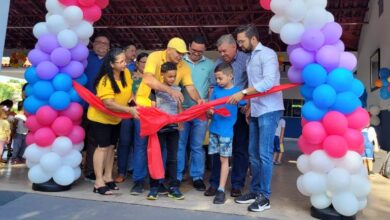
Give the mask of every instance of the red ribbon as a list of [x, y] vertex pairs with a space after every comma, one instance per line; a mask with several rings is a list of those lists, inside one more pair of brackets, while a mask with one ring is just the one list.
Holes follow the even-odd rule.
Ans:
[[[225, 97], [202, 104], [196, 105], [176, 115], [170, 115], [154, 107], [136, 107], [140, 118], [141, 132], [141, 136], [149, 136], [147, 151], [148, 159], [148, 165], [150, 176], [154, 179], [160, 179], [164, 178], [164, 168], [162, 160], [160, 146], [157, 133], [161, 128], [168, 124], [189, 121], [198, 118], [204, 118], [206, 110], [219, 105], [224, 104], [228, 101], [229, 97]], [[79, 96], [90, 105], [99, 110], [107, 114], [115, 116], [123, 119], [132, 118], [132, 114], [111, 111], [105, 107], [102, 101], [87, 89], [73, 80], [73, 85]], [[245, 96], [244, 99], [250, 99], [256, 97], [263, 96], [280, 91], [290, 89], [298, 86], [301, 84], [284, 84], [276, 86], [265, 92]], [[219, 110], [219, 114], [227, 116], [229, 113], [224, 110]]]

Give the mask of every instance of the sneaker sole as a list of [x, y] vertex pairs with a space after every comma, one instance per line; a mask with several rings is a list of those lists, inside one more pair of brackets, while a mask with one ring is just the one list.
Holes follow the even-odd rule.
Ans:
[[153, 201], [158, 199], [158, 197], [147, 197], [147, 200], [152, 200]]
[[262, 207], [261, 207], [258, 209], [252, 209], [248, 207], [248, 211], [255, 212], [260, 212], [270, 209], [271, 207], [269, 204], [268, 206]]
[[176, 200], [184, 200], [185, 197], [184, 196], [180, 197], [176, 197], [169, 194], [168, 193], [168, 197]]
[[143, 193], [135, 192], [130, 192], [130, 195], [132, 195], [136, 196], [141, 194]]
[[249, 200], [242, 201], [238, 200], [235, 200], [236, 203], [241, 204], [249, 204], [255, 202], [255, 199], [251, 199]]
[[169, 193], [167, 192], [158, 192], [159, 195], [167, 195]]

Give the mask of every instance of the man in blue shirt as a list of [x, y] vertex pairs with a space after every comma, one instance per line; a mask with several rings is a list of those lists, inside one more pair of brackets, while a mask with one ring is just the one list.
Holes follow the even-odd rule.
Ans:
[[[245, 118], [245, 114], [249, 108], [247, 104], [246, 106], [240, 107], [237, 113], [237, 119], [234, 127], [233, 148], [232, 156], [233, 158], [232, 165], [231, 182], [232, 188], [230, 193], [233, 198], [241, 195], [241, 191], [245, 184], [245, 179], [249, 163], [248, 147], [249, 137], [249, 128]], [[217, 42], [217, 47], [221, 57], [215, 63], [216, 66], [223, 62], [229, 63], [233, 68], [233, 80], [234, 86], [238, 87], [241, 90], [247, 87], [248, 80], [246, 72], [246, 63], [249, 55], [237, 50], [236, 42], [234, 38], [231, 34], [227, 34], [220, 37]], [[219, 185], [220, 173], [220, 167], [221, 167], [219, 155], [214, 153], [213, 157], [212, 172], [209, 180], [210, 186], [204, 194], [206, 196], [214, 196]], [[211, 90], [216, 84], [215, 79], [213, 76], [210, 84]]]
[[[182, 123], [184, 128], [180, 133], [178, 152], [178, 156], [177, 177], [179, 181], [182, 181], [185, 164], [187, 143], [189, 140], [190, 152], [187, 153], [190, 157], [189, 173], [193, 181], [194, 188], [199, 191], [204, 191], [206, 187], [203, 181], [205, 162], [205, 155], [203, 147], [203, 143], [207, 128], [207, 121], [204, 121], [197, 119]], [[189, 46], [189, 54], [185, 55], [183, 59], [191, 69], [191, 75], [194, 85], [198, 92], [201, 99], [205, 100], [208, 96], [210, 82], [210, 78], [213, 76], [214, 64], [210, 59], [206, 58], [203, 54], [206, 49], [204, 37], [200, 36], [195, 36]], [[184, 101], [182, 105], [184, 110], [197, 104], [191, 98], [187, 91], [183, 89]]]
[[125, 55], [126, 59], [127, 67], [130, 71], [132, 73], [134, 73], [136, 68], [135, 62], [136, 56], [136, 46], [132, 44], [130, 44], [124, 48]]
[[[250, 99], [250, 129], [249, 154], [252, 174], [252, 178], [249, 193], [236, 198], [235, 202], [242, 204], [247, 204], [251, 203], [248, 208], [249, 211], [260, 212], [270, 208], [271, 183], [273, 163], [273, 142], [279, 119], [282, 115], [284, 110], [282, 92], [278, 92], [268, 95]], [[237, 36], [237, 43], [243, 50], [251, 53], [247, 66], [248, 81], [249, 87], [235, 94], [229, 99], [228, 103], [234, 104], [241, 100], [245, 95], [254, 94], [258, 92], [264, 92], [275, 86], [280, 85], [280, 76], [278, 59], [276, 52], [269, 48], [262, 45], [259, 41], [259, 33], [254, 25], [246, 25], [237, 28], [236, 32]]]

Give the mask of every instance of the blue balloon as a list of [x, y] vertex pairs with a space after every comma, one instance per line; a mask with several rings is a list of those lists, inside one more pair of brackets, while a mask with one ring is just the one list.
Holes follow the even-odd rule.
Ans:
[[336, 92], [331, 85], [324, 84], [315, 88], [313, 92], [313, 101], [316, 106], [320, 108], [324, 109], [328, 108], [334, 104], [336, 99]]
[[390, 83], [386, 80], [388, 79], [381, 79], [382, 85], [382, 87], [387, 87], [389, 84]]
[[300, 92], [301, 94], [305, 99], [307, 101], [312, 99], [312, 94], [314, 90], [314, 87], [311, 87], [305, 84], [300, 87]]
[[27, 97], [33, 95], [33, 86], [30, 84], [28, 84], [25, 88], [24, 92], [26, 96]]
[[390, 97], [390, 93], [387, 88], [388, 87], [381, 87], [380, 92], [380, 97], [383, 99], [389, 99]]
[[87, 83], [88, 79], [86, 75], [87, 74], [82, 74], [81, 76], [76, 79], [76, 80], [79, 84], [83, 85], [83, 86]]
[[327, 80], [327, 84], [331, 85], [335, 90], [337, 93], [342, 92], [350, 90], [351, 84], [354, 78], [353, 77], [353, 73], [350, 71], [346, 69], [342, 68], [337, 68], [335, 69], [329, 73]]
[[322, 119], [327, 112], [327, 109], [323, 109], [319, 108], [311, 101], [309, 101], [304, 104], [302, 108], [302, 115], [306, 120], [311, 121], [318, 121], [322, 120]]
[[62, 110], [66, 109], [69, 105], [71, 101], [70, 98], [69, 94], [63, 91], [55, 91], [51, 96], [49, 100], [49, 103], [52, 108], [56, 110]]
[[30, 67], [28, 68], [27, 68], [24, 74], [24, 77], [28, 83], [33, 84], [41, 79], [37, 76], [36, 72], [36, 68], [34, 67]]
[[310, 64], [306, 66], [305, 67], [302, 71], [302, 77], [305, 83], [310, 86], [313, 87], [314, 87], [318, 86], [326, 82], [327, 75], [327, 71], [321, 65], [317, 64], [313, 63], [315, 64]]
[[39, 99], [38, 99], [32, 95], [28, 97], [27, 97], [23, 103], [24, 109], [26, 111], [30, 114], [35, 114], [38, 109], [46, 104], [46, 102]]
[[43, 100], [48, 100], [53, 93], [54, 91], [54, 89], [50, 81], [41, 80], [37, 82], [33, 85], [33, 93], [35, 97], [40, 99]]
[[352, 92], [351, 92], [347, 91], [349, 92], [344, 92], [337, 94], [335, 103], [331, 108], [344, 114], [349, 114], [355, 111], [356, 109], [357, 108], [362, 106], [362, 104], [360, 100], [357, 95]]
[[350, 90], [352, 92], [358, 97], [361, 97], [363, 95], [365, 88], [363, 84], [360, 80], [356, 79], [355, 78], [352, 82]]
[[381, 79], [385, 79], [386, 80], [390, 75], [390, 69], [388, 68], [381, 68], [379, 71], [379, 75]]
[[72, 88], [69, 92], [70, 98], [72, 102], [74, 102], [81, 103], [82, 101], [82, 100], [75, 90]]
[[55, 90], [60, 91], [69, 91], [72, 87], [72, 78], [67, 74], [63, 73], [59, 73], [53, 78], [52, 82], [55, 89]]

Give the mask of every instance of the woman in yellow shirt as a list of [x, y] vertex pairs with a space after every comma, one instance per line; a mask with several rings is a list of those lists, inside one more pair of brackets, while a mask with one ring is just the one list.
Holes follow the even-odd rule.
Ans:
[[5, 162], [7, 161], [3, 161], [2, 157], [3, 153], [4, 145], [9, 143], [10, 139], [11, 131], [10, 124], [7, 119], [7, 115], [3, 109], [0, 109], [0, 154], [0, 162]]
[[[94, 170], [96, 177], [94, 192], [104, 195], [112, 195], [112, 190], [117, 190], [119, 189], [114, 182], [112, 176], [114, 157], [114, 148], [118, 141], [121, 118], [105, 114], [92, 106], [89, 106], [87, 116], [91, 122], [89, 131], [96, 149], [93, 158]], [[135, 107], [130, 107], [127, 105], [132, 96], [132, 80], [129, 72], [126, 67], [125, 55], [122, 49], [116, 48], [112, 48], [105, 57], [98, 74], [94, 85], [96, 89], [97, 95], [103, 102], [106, 108], [118, 112], [123, 112], [132, 114], [134, 118], [138, 119], [138, 114]]]

